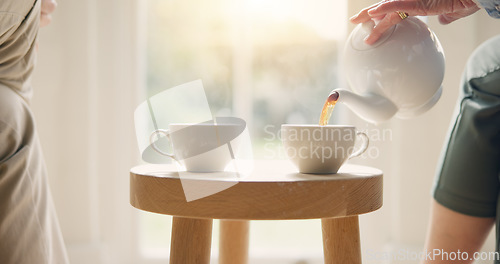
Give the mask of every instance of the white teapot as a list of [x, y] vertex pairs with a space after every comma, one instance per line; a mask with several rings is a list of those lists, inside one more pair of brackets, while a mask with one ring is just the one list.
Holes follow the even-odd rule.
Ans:
[[350, 90], [344, 89], [335, 89], [339, 94], [339, 101], [345, 104], [358, 115], [369, 122], [378, 123], [389, 119], [395, 116], [399, 118], [410, 118], [418, 115], [430, 109], [439, 99], [442, 92], [441, 84], [443, 80], [445, 63], [443, 50], [439, 41], [435, 35], [424, 22], [417, 18], [409, 17], [391, 28], [373, 45], [364, 44], [364, 39], [372, 30], [375, 24], [371, 21], [358, 25], [352, 32], [347, 41], [344, 53], [344, 68]]

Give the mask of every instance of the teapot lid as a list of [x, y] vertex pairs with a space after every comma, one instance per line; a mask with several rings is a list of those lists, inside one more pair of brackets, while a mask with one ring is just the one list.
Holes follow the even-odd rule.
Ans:
[[370, 19], [369, 21], [362, 23], [360, 27], [356, 27], [353, 31], [351, 35], [351, 45], [353, 49], [360, 51], [372, 49], [384, 43], [388, 39], [390, 38], [396, 27], [397, 26], [393, 26], [385, 32], [373, 45], [369, 45], [364, 42], [364, 39], [370, 34], [377, 23]]

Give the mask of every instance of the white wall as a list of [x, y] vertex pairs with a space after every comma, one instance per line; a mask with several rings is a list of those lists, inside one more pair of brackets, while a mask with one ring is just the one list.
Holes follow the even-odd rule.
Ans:
[[138, 263], [134, 260], [136, 231], [127, 232], [135, 225], [137, 213], [129, 204], [129, 169], [138, 162], [136, 158], [137, 151], [133, 122], [133, 112], [139, 101], [142, 82], [141, 64], [141, 37], [137, 28], [141, 25], [138, 15], [141, 1], [127, 0], [84, 0], [61, 0], [53, 18], [53, 23], [40, 31], [39, 59], [34, 78], [35, 94], [33, 106], [50, 176], [50, 182], [64, 237], [72, 263]]

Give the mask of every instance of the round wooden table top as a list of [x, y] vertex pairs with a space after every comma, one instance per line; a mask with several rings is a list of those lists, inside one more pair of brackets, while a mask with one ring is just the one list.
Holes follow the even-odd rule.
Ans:
[[142, 210], [181, 217], [244, 220], [271, 220], [328, 218], [362, 214], [378, 210], [382, 205], [383, 183], [382, 171], [370, 167], [346, 164], [341, 168], [337, 174], [319, 175], [305, 174], [298, 173], [295, 167], [287, 160], [256, 160], [253, 165], [253, 170], [245, 177], [232, 172], [202, 173], [178, 172], [174, 165], [170, 164], [161, 165], [153, 164], [142, 165], [132, 168], [130, 174], [130, 202], [132, 206]]

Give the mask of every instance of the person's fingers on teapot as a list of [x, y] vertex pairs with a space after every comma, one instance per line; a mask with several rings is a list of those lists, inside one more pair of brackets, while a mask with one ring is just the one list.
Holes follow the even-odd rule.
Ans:
[[350, 18], [350, 22], [357, 24], [366, 22], [373, 18], [368, 14], [368, 12], [369, 10], [379, 5], [381, 3], [379, 2], [363, 9], [355, 15]]
[[426, 15], [427, 13], [423, 4], [419, 1], [388, 1], [386, 2], [382, 2], [378, 5], [368, 10], [368, 15], [372, 17], [376, 17], [393, 13], [400, 12], [404, 12], [410, 15]]
[[375, 43], [388, 29], [402, 21], [401, 17], [396, 13], [389, 13], [381, 20], [377, 23], [370, 34], [364, 39], [365, 43], [371, 45]]

